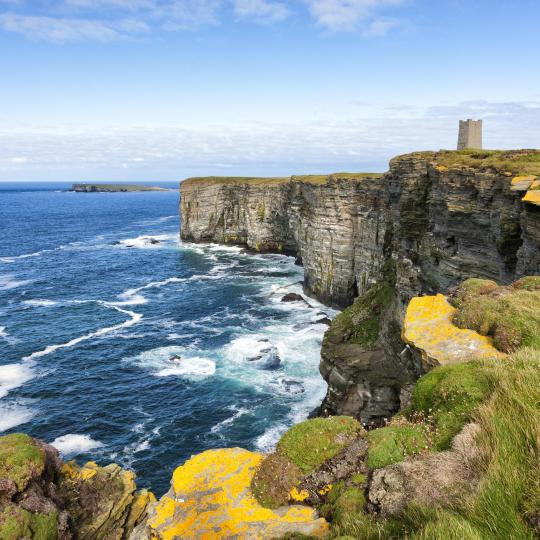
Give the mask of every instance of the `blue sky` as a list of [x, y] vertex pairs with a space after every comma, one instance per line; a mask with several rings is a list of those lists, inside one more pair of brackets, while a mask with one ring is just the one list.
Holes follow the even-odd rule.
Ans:
[[0, 180], [174, 180], [193, 175], [270, 175], [315, 172], [385, 170], [389, 157], [407, 151], [455, 147], [459, 118], [484, 117], [486, 146], [493, 148], [540, 147], [540, 73], [538, 69], [540, 4], [535, 0], [169, 0], [0, 0]]

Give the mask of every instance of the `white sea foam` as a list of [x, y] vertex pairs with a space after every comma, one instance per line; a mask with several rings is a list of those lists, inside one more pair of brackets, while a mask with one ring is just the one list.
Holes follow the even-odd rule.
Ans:
[[32, 283], [32, 280], [18, 280], [14, 278], [12, 274], [4, 274], [0, 276], [0, 290], [9, 290], [23, 286]]
[[27, 364], [18, 363], [16, 364], [0, 365], [0, 398], [4, 397], [12, 390], [24, 384], [30, 380], [35, 376], [31, 366]]
[[26, 300], [22, 302], [25, 305], [32, 307], [52, 307], [58, 304], [58, 302], [50, 300], [42, 299], [44, 300], [38, 299], [34, 299], [36, 300]]
[[[151, 370], [155, 376], [161, 377], [178, 376], [190, 379], [198, 379], [207, 377], [213, 375], [216, 370], [216, 365], [214, 361], [208, 358], [194, 355], [192, 351], [183, 347], [173, 346], [167, 346], [145, 351], [134, 358], [135, 362], [142, 368]], [[176, 355], [182, 358], [177, 361], [171, 361], [171, 358]]]
[[34, 415], [34, 412], [30, 409], [17, 403], [9, 403], [5, 404], [3, 402], [0, 406], [0, 432], [2, 432], [30, 421]]
[[178, 238], [177, 234], [163, 234], [161, 235], [143, 235], [133, 238], [124, 239], [119, 241], [117, 244], [123, 248], [131, 248], [146, 249], [151, 248], [153, 249], [163, 247], [163, 244], [169, 244], [173, 242], [178, 243]]
[[0, 326], [0, 339], [2, 339], [6, 342], [11, 345], [18, 343], [18, 339], [11, 336], [9, 334], [4, 326]]
[[100, 302], [101, 304], [114, 309], [120, 312], [130, 316], [130, 319], [122, 323], [108, 327], [102, 328], [96, 331], [73, 339], [65, 343], [61, 344], [50, 345], [39, 351], [33, 353], [23, 358], [23, 360], [30, 360], [44, 356], [52, 353], [59, 349], [71, 347], [89, 339], [98, 338], [103, 336], [132, 326], [138, 323], [143, 317], [143, 315], [132, 311], [123, 309], [117, 306], [112, 305], [106, 302]]
[[234, 413], [233, 415], [226, 419], [213, 426], [210, 430], [211, 433], [219, 435], [223, 429], [232, 424], [239, 418], [245, 415], [250, 413], [250, 409], [242, 408], [231, 407], [231, 409]]
[[54, 447], [64, 456], [72, 456], [87, 452], [94, 449], [100, 448], [104, 446], [102, 442], [92, 439], [89, 435], [73, 434], [67, 434], [57, 438], [50, 444]]
[[238, 337], [232, 340], [224, 349], [227, 358], [235, 362], [243, 362], [260, 354], [264, 349], [268, 349], [270, 345], [267, 337], [262, 334], [255, 335], [246, 335]]
[[191, 358], [182, 358], [177, 365], [172, 365], [158, 371], [155, 375], [160, 377], [179, 376], [189, 378], [202, 378], [214, 375], [216, 368], [215, 362], [206, 358], [198, 357], [193, 357]]
[[140, 293], [145, 290], [163, 287], [172, 283], [181, 283], [188, 280], [185, 278], [172, 277], [161, 281], [152, 282], [136, 288], [129, 289], [118, 295], [120, 301], [116, 302], [106, 302], [107, 305], [114, 306], [118, 306], [139, 305], [147, 303], [147, 299]]
[[33, 252], [35, 253], [24, 254], [16, 256], [0, 257], [0, 261], [4, 263], [13, 263], [19, 260], [28, 258], [37, 257], [47, 252], [53, 250], [41, 250], [43, 251]]

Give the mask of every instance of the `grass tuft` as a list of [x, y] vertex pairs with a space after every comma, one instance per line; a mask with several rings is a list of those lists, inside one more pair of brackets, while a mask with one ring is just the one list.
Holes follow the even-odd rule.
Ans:
[[523, 278], [511, 286], [494, 286], [493, 282], [475, 279], [466, 281], [453, 291], [451, 298], [457, 309], [454, 319], [454, 323], [461, 328], [475, 329], [480, 334], [492, 337], [495, 346], [500, 350], [508, 353], [527, 346], [540, 349], [540, 279], [537, 275]]
[[326, 460], [331, 458], [356, 438], [363, 430], [359, 422], [351, 417], [337, 416], [326, 418], [315, 418], [296, 425], [286, 432], [277, 445], [277, 452], [284, 456], [297, 466], [306, 474], [311, 472], [322, 464]]

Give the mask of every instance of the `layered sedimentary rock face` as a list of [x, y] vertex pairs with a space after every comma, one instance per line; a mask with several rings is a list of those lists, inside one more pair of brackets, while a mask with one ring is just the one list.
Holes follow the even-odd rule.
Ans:
[[525, 187], [517, 171], [538, 159], [538, 151], [501, 153], [418, 153], [394, 158], [386, 175], [337, 174], [326, 177], [311, 176], [280, 179], [191, 179], [181, 184], [182, 236], [183, 240], [241, 244], [258, 251], [280, 252], [295, 255], [302, 261], [305, 271], [304, 285], [307, 292], [327, 303], [348, 308], [335, 320], [324, 341], [320, 371], [329, 384], [328, 394], [320, 410], [320, 414], [351, 414], [366, 422], [375, 422], [394, 413], [407, 398], [411, 385], [428, 367], [409, 351], [400, 336], [406, 307], [412, 297], [443, 292], [472, 276], [492, 279], [506, 284], [523, 275], [540, 273], [540, 207], [534, 203], [534, 175]]

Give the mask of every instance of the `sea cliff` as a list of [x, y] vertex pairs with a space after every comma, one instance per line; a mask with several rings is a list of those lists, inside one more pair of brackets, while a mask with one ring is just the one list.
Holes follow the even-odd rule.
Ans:
[[444, 292], [471, 276], [508, 283], [524, 275], [540, 273], [540, 207], [536, 197], [540, 172], [539, 152], [523, 150], [502, 152], [424, 152], [400, 156], [392, 160], [387, 174], [335, 174], [327, 176], [295, 176], [288, 178], [193, 178], [181, 183], [182, 238], [188, 241], [238, 244], [260, 252], [280, 252], [296, 256], [304, 267], [304, 285], [306, 292], [329, 304], [347, 308], [333, 323], [326, 335], [322, 349], [320, 370], [330, 387], [319, 414], [343, 414], [356, 416], [365, 423], [377, 423], [390, 416], [406, 403], [415, 380], [433, 366], [411, 351], [401, 339], [402, 325], [408, 303], [415, 296]]

